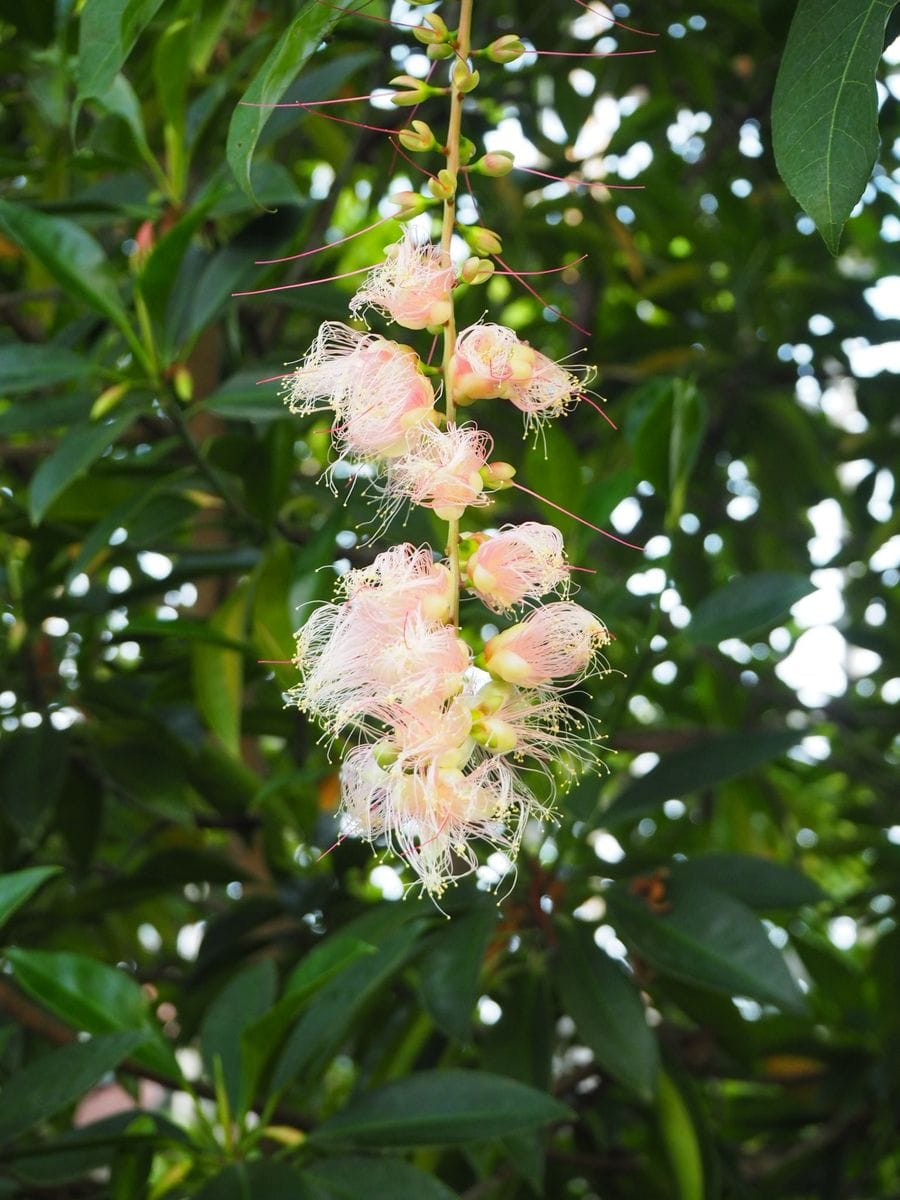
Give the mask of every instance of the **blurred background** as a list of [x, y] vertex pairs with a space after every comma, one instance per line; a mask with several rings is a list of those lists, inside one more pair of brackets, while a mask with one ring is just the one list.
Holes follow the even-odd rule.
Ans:
[[[0, 5], [0, 486], [4, 656], [0, 692], [0, 918], [7, 918], [0, 985], [0, 1197], [417, 1200], [900, 1197], [898, 1050], [900, 831], [897, 797], [897, 374], [900, 370], [899, 47], [891, 25], [879, 71], [881, 157], [834, 258], [776, 174], [769, 111], [794, 4], [732, 0], [476, 5], [476, 45], [515, 31], [533, 48], [613, 57], [528, 56], [507, 68], [485, 62], [463, 129], [479, 146], [514, 151], [518, 168], [501, 180], [475, 180], [479, 210], [517, 273], [576, 264], [523, 285], [510, 275], [460, 292], [460, 323], [504, 322], [551, 357], [593, 362], [612, 427], [585, 404], [534, 444], [498, 404], [473, 411], [530, 488], [646, 548], [628, 551], [521, 493], [505, 493], [471, 528], [537, 518], [559, 525], [581, 574], [579, 600], [609, 623], [611, 673], [581, 697], [606, 732], [608, 774], [585, 778], [560, 802], [558, 825], [530, 829], [516, 867], [497, 855], [444, 900], [451, 922], [413, 891], [403, 865], [339, 834], [337, 759], [284, 697], [303, 606], [331, 597], [336, 578], [394, 540], [442, 544], [443, 526], [421, 510], [368, 545], [365, 489], [340, 471], [328, 490], [329, 421], [287, 415], [275, 378], [304, 354], [322, 320], [344, 320], [356, 277], [233, 299], [232, 293], [356, 272], [401, 234], [385, 196], [423, 182], [389, 135], [409, 118], [384, 98], [311, 109], [237, 105], [368, 95], [401, 70], [422, 77], [431, 66], [409, 29], [422, 10], [376, 0], [354, 15], [293, 0], [4, 0]], [[462, 612], [474, 634], [493, 620], [473, 599]], [[445, 107], [419, 113], [441, 129]]]

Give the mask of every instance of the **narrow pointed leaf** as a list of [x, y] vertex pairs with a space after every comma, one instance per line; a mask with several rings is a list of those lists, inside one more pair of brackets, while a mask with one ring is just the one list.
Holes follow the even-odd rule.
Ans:
[[694, 609], [691, 622], [683, 635], [694, 644], [714, 644], [727, 638], [741, 636], [770, 626], [787, 614], [792, 605], [816, 589], [808, 577], [796, 573], [771, 571], [737, 577], [704, 598]]
[[50, 878], [59, 873], [60, 868], [55, 866], [28, 868], [0, 876], [0, 925], [4, 924], [22, 904]]

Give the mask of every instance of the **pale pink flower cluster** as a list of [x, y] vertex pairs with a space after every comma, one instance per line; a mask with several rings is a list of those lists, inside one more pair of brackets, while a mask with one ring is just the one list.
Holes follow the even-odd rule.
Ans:
[[[567, 690], [590, 674], [609, 670], [600, 652], [610, 638], [602, 622], [569, 598], [570, 570], [559, 529], [536, 521], [459, 537], [459, 569], [424, 547], [397, 545], [341, 578], [337, 600], [317, 607], [297, 634], [295, 659], [300, 679], [287, 698], [322, 726], [328, 738], [352, 743], [341, 768], [343, 831], [383, 845], [405, 858], [423, 888], [437, 898], [449, 883], [478, 868], [480, 848], [514, 857], [528, 817], [546, 817], [558, 788], [598, 762], [595, 724], [568, 703]], [[405, 504], [426, 508], [450, 523], [454, 539], [464, 513], [491, 504], [493, 491], [514, 473], [508, 464], [489, 462], [493, 439], [473, 424], [446, 423], [437, 412], [429, 371], [412, 348], [339, 322], [326, 322], [285, 388], [289, 405], [301, 415], [330, 410], [338, 454], [377, 468], [384, 523]], [[493, 397], [507, 399], [533, 423], [562, 414], [579, 396], [580, 379], [498, 325], [477, 324], [458, 335], [446, 377], [457, 404]], [[438, 248], [406, 235], [369, 275], [350, 305], [353, 314], [373, 308], [409, 330], [440, 326], [452, 317], [454, 271]], [[518, 621], [479, 645], [462, 637], [456, 622], [458, 589], [467, 589], [495, 614], [518, 615]]]

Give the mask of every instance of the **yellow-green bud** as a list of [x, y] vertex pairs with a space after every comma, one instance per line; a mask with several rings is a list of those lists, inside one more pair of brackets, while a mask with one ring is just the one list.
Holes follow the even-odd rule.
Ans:
[[473, 251], [479, 256], [485, 257], [502, 253], [502, 243], [498, 235], [493, 231], [484, 227], [472, 225], [464, 227], [462, 231], [464, 237]]
[[499, 490], [506, 490], [512, 486], [511, 482], [516, 473], [516, 469], [509, 463], [499, 461], [487, 464], [479, 471], [485, 488], [490, 491]]
[[497, 178], [505, 176], [514, 168], [514, 155], [507, 151], [490, 151], [471, 166], [470, 170], [486, 176]]
[[471, 734], [474, 741], [487, 749], [500, 754], [506, 754], [514, 751], [518, 743], [518, 736], [513, 726], [507, 722], [497, 718], [488, 716], [476, 722], [473, 726]]
[[474, 256], [465, 261], [460, 272], [460, 279], [470, 285], [478, 285], [487, 281], [494, 272], [494, 264], [489, 260]]
[[420, 104], [432, 96], [446, 93], [448, 89], [433, 87], [422, 81], [406, 74], [401, 74], [390, 80], [390, 86], [398, 89], [391, 97], [391, 102], [396, 106], [408, 106]]
[[428, 187], [432, 195], [438, 200], [450, 200], [456, 192], [456, 176], [446, 168], [441, 168], [436, 177], [432, 177], [428, 182]]
[[427, 210], [434, 203], [432, 199], [410, 190], [404, 190], [389, 195], [388, 200], [399, 207], [400, 211], [394, 216], [397, 220], [404, 221], [416, 216]]
[[467, 94], [474, 90], [478, 85], [480, 77], [478, 71], [473, 71], [464, 60], [458, 59], [454, 65], [451, 74], [452, 82], [457, 91], [463, 94]]
[[431, 13], [424, 16], [424, 24], [413, 28], [413, 35], [420, 43], [428, 45], [444, 42], [448, 39], [449, 35], [448, 27], [441, 17], [435, 13]]
[[399, 130], [397, 135], [403, 147], [412, 152], [426, 152], [436, 148], [437, 142], [433, 132], [427, 123], [420, 120], [413, 120], [410, 127]]
[[500, 680], [492, 680], [480, 688], [475, 699], [477, 700], [476, 711], [485, 714], [494, 714], [506, 703], [514, 697], [517, 690], [514, 685]]
[[455, 52], [454, 48], [447, 43], [429, 44], [426, 50], [427, 57], [433, 60], [440, 60], [447, 59], [453, 56]]
[[372, 754], [375, 761], [380, 768], [386, 769], [396, 763], [399, 756], [397, 750], [391, 743], [383, 739], [374, 744], [372, 748]]
[[482, 53], [493, 62], [505, 64], [513, 62], [526, 53], [526, 48], [518, 35], [508, 34], [498, 38], [487, 47]]
[[460, 163], [464, 165], [468, 164], [476, 152], [477, 148], [474, 142], [465, 136], [460, 136], [459, 151]]

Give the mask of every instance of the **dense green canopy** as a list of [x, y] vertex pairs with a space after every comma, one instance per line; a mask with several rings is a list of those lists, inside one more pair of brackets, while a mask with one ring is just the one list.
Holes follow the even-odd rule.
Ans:
[[[608, 773], [584, 776], [558, 803], [558, 822], [529, 829], [515, 869], [494, 856], [435, 907], [399, 860], [339, 833], [339, 755], [282, 695], [295, 681], [293, 633], [312, 603], [331, 598], [337, 577], [395, 540], [442, 546], [446, 527], [422, 509], [377, 536], [363, 485], [338, 470], [328, 488], [329, 418], [290, 416], [275, 378], [302, 356], [323, 320], [343, 320], [359, 276], [401, 232], [384, 197], [424, 182], [390, 136], [410, 110], [352, 99], [430, 66], [409, 28], [435, 7], [290, 0], [4, 0], [0, 5], [0, 436], [4, 668], [0, 685], [0, 1197], [237, 1200], [564, 1200], [819, 1200], [900, 1196], [900, 946], [894, 913], [900, 881], [900, 819], [896, 805], [900, 532], [895, 504], [900, 152], [900, 77], [890, 3], [735, 0], [531, 4], [475, 2], [475, 45], [516, 32], [537, 52], [506, 68], [483, 59], [462, 130], [479, 146], [513, 151], [518, 167], [501, 179], [476, 178], [460, 217], [496, 228], [513, 272], [564, 271], [460, 289], [461, 321], [499, 320], [551, 357], [594, 362], [610, 423], [585, 403], [533, 440], [497, 401], [480, 402], [475, 415], [534, 491], [646, 549], [630, 551], [519, 491], [466, 515], [470, 529], [536, 518], [559, 525], [580, 575], [578, 600], [610, 625], [610, 674], [587, 683], [580, 698], [605, 731]], [[495, 618], [471, 600], [462, 615], [473, 635]], [[447, 102], [438, 96], [419, 112], [441, 129]], [[264, 107], [344, 97], [336, 107]]]

